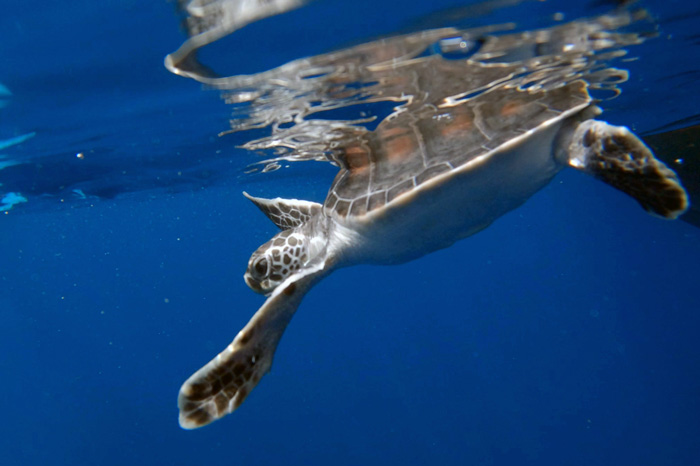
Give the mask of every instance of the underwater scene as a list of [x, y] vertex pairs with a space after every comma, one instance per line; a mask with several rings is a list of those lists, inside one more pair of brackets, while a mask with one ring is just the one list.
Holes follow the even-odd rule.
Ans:
[[700, 255], [700, 6], [690, 0], [528, 0], [456, 1], [228, 0], [76, 1], [65, 4], [28, 0], [7, 5], [0, 20], [0, 363], [6, 420], [0, 433], [3, 465], [185, 465], [193, 463], [263, 465], [700, 465], [700, 282], [695, 271]]

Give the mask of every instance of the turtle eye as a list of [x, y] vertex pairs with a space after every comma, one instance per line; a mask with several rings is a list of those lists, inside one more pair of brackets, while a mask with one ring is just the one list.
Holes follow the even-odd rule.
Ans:
[[253, 270], [256, 276], [260, 278], [266, 278], [269, 272], [269, 263], [266, 257], [261, 257], [255, 262], [253, 266]]

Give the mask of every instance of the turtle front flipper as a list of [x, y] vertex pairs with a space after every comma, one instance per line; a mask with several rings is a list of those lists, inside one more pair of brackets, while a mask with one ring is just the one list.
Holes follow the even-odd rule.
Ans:
[[324, 276], [329, 272], [322, 263], [315, 267], [308, 268], [290, 277], [286, 281], [279, 285], [227, 348], [189, 378], [181, 387], [178, 400], [180, 426], [186, 429], [192, 429], [201, 427], [230, 413], [237, 409], [264, 375], [270, 370], [275, 351], [284, 331], [307, 291]]
[[675, 173], [655, 157], [650, 149], [635, 135], [625, 127], [614, 126], [598, 120], [587, 120], [577, 125], [572, 134], [568, 146], [562, 147], [568, 160], [568, 164], [597, 178], [635, 198], [646, 211], [664, 218], [674, 219], [685, 212], [689, 205], [688, 196]]

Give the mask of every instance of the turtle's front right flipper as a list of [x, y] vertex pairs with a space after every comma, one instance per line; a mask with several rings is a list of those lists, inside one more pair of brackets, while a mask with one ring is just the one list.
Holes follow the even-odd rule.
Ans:
[[275, 351], [283, 333], [306, 292], [329, 271], [320, 265], [289, 277], [286, 281], [279, 285], [227, 348], [189, 378], [181, 387], [178, 399], [180, 426], [188, 430], [201, 427], [230, 413], [237, 409], [264, 375], [270, 370]]
[[636, 136], [625, 127], [613, 126], [601, 121], [588, 120], [579, 124], [571, 134], [568, 145], [559, 146], [565, 152], [569, 165], [594, 176], [633, 197], [649, 212], [663, 218], [674, 219], [685, 212], [689, 205], [688, 196], [675, 173], [662, 162], [655, 158], [651, 150]]

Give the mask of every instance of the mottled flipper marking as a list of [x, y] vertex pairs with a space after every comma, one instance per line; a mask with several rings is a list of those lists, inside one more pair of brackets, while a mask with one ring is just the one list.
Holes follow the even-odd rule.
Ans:
[[283, 333], [306, 292], [328, 272], [321, 263], [320, 264], [291, 277], [279, 286], [275, 290], [228, 347], [207, 364], [191, 376], [181, 387], [178, 400], [180, 426], [186, 429], [192, 429], [201, 427], [230, 413], [237, 409], [264, 375], [270, 370], [275, 351]]
[[655, 158], [650, 149], [638, 138], [625, 127], [613, 126], [597, 120], [587, 120], [578, 125], [569, 146], [569, 165], [590, 174], [633, 197], [649, 212], [668, 219], [674, 219], [685, 212], [689, 205], [688, 196], [674, 172], [662, 162]]
[[322, 205], [317, 203], [302, 200], [277, 198], [273, 199], [264, 199], [251, 196], [243, 191], [244, 196], [250, 200], [277, 226], [283, 230], [294, 228], [306, 222], [312, 216], [317, 213], [322, 209]]

